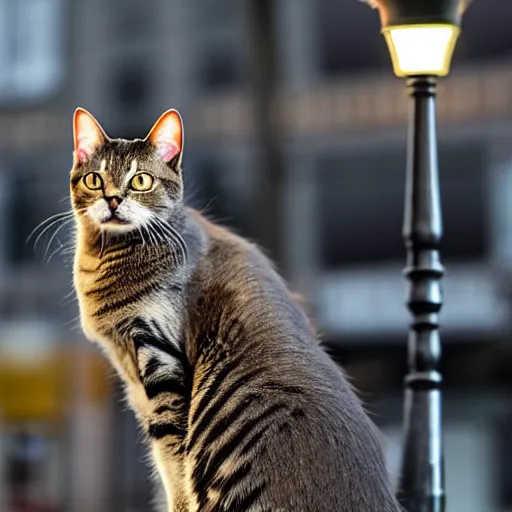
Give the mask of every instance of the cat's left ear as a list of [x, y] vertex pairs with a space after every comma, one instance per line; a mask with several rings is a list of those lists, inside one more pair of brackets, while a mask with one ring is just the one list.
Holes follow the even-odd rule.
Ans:
[[145, 139], [153, 144], [157, 149], [159, 156], [168, 164], [176, 162], [176, 166], [181, 163], [183, 147], [183, 124], [181, 116], [177, 110], [172, 109], [163, 113], [156, 122]]

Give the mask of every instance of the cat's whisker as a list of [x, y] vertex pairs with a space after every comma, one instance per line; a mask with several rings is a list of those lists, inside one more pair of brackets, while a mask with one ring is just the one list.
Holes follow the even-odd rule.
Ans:
[[146, 240], [145, 239], [141, 228], [137, 226], [137, 229], [141, 237], [142, 241], [142, 246], [143, 248], [146, 244]]
[[159, 241], [158, 238], [153, 231], [151, 224], [147, 224], [142, 227], [143, 230], [147, 231], [149, 237], [151, 242], [153, 243], [153, 245], [157, 246], [159, 245]]
[[152, 220], [148, 223], [148, 227], [155, 233], [155, 236], [157, 236], [159, 241], [164, 243], [169, 246], [169, 242], [168, 238], [162, 230], [158, 223], [157, 223], [155, 219], [150, 219]]
[[218, 197], [216, 196], [212, 198], [200, 211], [202, 215], [207, 215], [208, 208], [210, 208], [215, 201], [216, 201]]
[[76, 296], [69, 296], [66, 300], [62, 300], [61, 303], [61, 305], [62, 307], [69, 306], [69, 305], [78, 301], [78, 297]]
[[69, 202], [70, 204], [70, 199], [69, 195], [67, 195], [65, 196], [58, 201], [60, 205], [61, 204], [65, 202]]
[[80, 315], [78, 315], [68, 321], [63, 323], [63, 325], [68, 326], [72, 325], [70, 328], [70, 330], [81, 330], [80, 323]]
[[74, 288], [72, 286], [72, 289], [66, 294], [61, 298], [64, 300], [65, 300], [69, 298], [74, 295], [76, 296], [76, 292]]
[[174, 237], [171, 232], [170, 234], [165, 231], [165, 226], [156, 223], [151, 225], [155, 235], [159, 237], [160, 241], [168, 247], [171, 252], [172, 257], [174, 265], [179, 265], [180, 260]]
[[46, 265], [47, 264], [51, 261], [52, 257], [60, 251], [63, 247], [63, 245], [59, 245], [56, 249], [53, 250], [46, 261]]
[[68, 246], [68, 248], [62, 251], [62, 254], [68, 254], [73, 253], [76, 247], [74, 240], [65, 244], [63, 244], [63, 247]]
[[[73, 242], [68, 242], [64, 243], [60, 243], [60, 245], [51, 253], [46, 262], [47, 263], [49, 263], [53, 256], [58, 253], [63, 254], [69, 254], [74, 247], [74, 246]], [[68, 249], [64, 251], [63, 249], [65, 248], [68, 247]]]
[[166, 243], [165, 239], [160, 237], [159, 237], [158, 233], [154, 228], [154, 227], [150, 225], [148, 228], [152, 235], [155, 241], [155, 243], [157, 246], [161, 245], [162, 241], [164, 243]]
[[[48, 223], [50, 223], [42, 232], [40, 235], [44, 233], [46, 230], [57, 222], [68, 218], [74, 215], [72, 211], [67, 212], [61, 212], [51, 216], [45, 219], [34, 228], [27, 238], [26, 243], [28, 243], [32, 237], [36, 234], [38, 230], [42, 228]], [[35, 245], [37, 243], [36, 239]]]
[[147, 227], [148, 229], [152, 231], [157, 239], [157, 243], [161, 243], [162, 242], [171, 247], [168, 240], [165, 235], [162, 231], [157, 224], [155, 224], [149, 223]]
[[[74, 244], [70, 244], [67, 248], [67, 244], [63, 244], [61, 248], [63, 250], [59, 253], [63, 256], [73, 254], [75, 253], [75, 246]], [[63, 260], [67, 263], [71, 260]]]
[[[179, 252], [180, 254], [179, 248], [179, 244], [176, 244], [175, 238], [173, 234], [166, 231], [164, 225], [155, 224], [154, 227], [156, 231], [157, 229], [163, 241], [167, 246], [170, 250], [172, 255], [174, 265], [179, 265], [180, 261]], [[181, 259], [184, 261], [183, 256]]]
[[78, 300], [78, 296], [75, 289], [73, 285], [71, 285], [71, 289], [63, 296], [60, 302], [63, 307], [68, 305]]
[[164, 233], [165, 233], [174, 241], [175, 241], [181, 250], [182, 255], [185, 262], [188, 258], [188, 253], [185, 242], [177, 230], [173, 227], [167, 222], [155, 216], [154, 219], [160, 227]]
[[[74, 220], [72, 219], [68, 219], [64, 221], [56, 228], [56, 229], [52, 236], [51, 236], [47, 245], [47, 247], [43, 256], [43, 259], [45, 259], [47, 255], [53, 241], [57, 235], [60, 230]], [[51, 257], [50, 255], [50, 257], [47, 261], [47, 263], [50, 261]], [[54, 254], [53, 252], [52, 255]]]
[[172, 232], [176, 240], [179, 244], [182, 249], [184, 258], [186, 260], [188, 256], [188, 252], [187, 247], [180, 233], [170, 224], [166, 221], [159, 219], [164, 226], [171, 232]]
[[43, 229], [36, 238], [34, 242], [34, 248], [36, 247], [39, 241], [46, 232], [52, 227], [61, 222], [66, 223], [73, 219], [69, 219], [65, 217], [63, 217], [55, 220]]
[[147, 234], [148, 241], [148, 245], [158, 246], [157, 242], [152, 235], [151, 231], [149, 230], [144, 226], [141, 227], [142, 232]]
[[177, 249], [175, 245], [171, 242], [176, 241], [172, 233], [166, 233], [165, 226], [157, 223], [153, 225], [156, 234], [157, 232], [164, 243], [168, 246], [172, 253], [175, 262], [176, 264], [179, 260], [177, 253]]
[[163, 219], [159, 217], [155, 217], [155, 219], [158, 223], [164, 227], [177, 238], [178, 241], [183, 245], [183, 249], [186, 251], [186, 246], [184, 241], [180, 234], [170, 223]]

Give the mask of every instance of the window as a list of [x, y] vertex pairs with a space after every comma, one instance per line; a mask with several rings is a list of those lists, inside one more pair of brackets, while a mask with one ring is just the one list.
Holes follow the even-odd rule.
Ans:
[[[116, 136], [129, 139], [140, 138], [149, 128], [155, 120], [151, 115], [151, 108], [147, 108], [150, 101], [153, 97], [154, 84], [158, 81], [154, 79], [155, 73], [149, 63], [134, 57], [125, 62], [120, 62], [118, 66], [113, 67], [108, 89], [110, 98], [111, 118], [115, 120], [113, 125], [108, 126], [107, 131], [111, 130]], [[106, 123], [109, 116], [105, 116]]]
[[5, 169], [3, 166], [0, 170], [0, 272], [4, 271], [4, 267], [8, 254], [7, 248], [8, 244], [8, 235], [9, 221], [7, 215], [9, 212], [8, 208], [9, 194], [9, 181], [6, 176]]
[[202, 22], [213, 27], [219, 27], [228, 24], [233, 25], [235, 16], [237, 9], [238, 0], [196, 0], [195, 12], [196, 12]]
[[198, 81], [205, 89], [212, 90], [219, 90], [240, 84], [242, 80], [240, 63], [237, 57], [236, 46], [232, 41], [226, 40], [221, 40], [214, 43], [209, 47], [205, 45], [201, 53], [198, 75]]
[[123, 0], [121, 10], [118, 4], [112, 3], [113, 8], [110, 11], [111, 25], [117, 41], [129, 42], [140, 41], [151, 36], [152, 30], [156, 29], [153, 15], [156, 9], [148, 9], [147, 4], [138, 0]]
[[205, 213], [207, 217], [217, 221], [222, 225], [230, 227], [243, 234], [248, 235], [250, 229], [252, 217], [248, 209], [250, 205], [250, 199], [242, 189], [243, 187], [233, 176], [233, 172], [238, 170], [229, 156], [209, 153], [195, 158], [193, 162], [187, 164], [185, 168], [185, 196], [187, 204]]
[[[403, 214], [406, 158], [404, 150], [370, 150], [365, 154], [352, 154], [323, 157], [320, 162], [320, 215], [321, 251], [323, 263], [330, 270], [347, 264], [402, 261], [405, 253], [401, 233]], [[483, 152], [482, 147], [477, 144], [466, 144], [462, 146], [440, 146], [439, 158], [441, 194], [445, 236], [442, 241], [442, 259], [473, 260], [486, 256], [487, 244]]]
[[[7, 217], [10, 221], [8, 227], [9, 235], [8, 252], [7, 257], [9, 265], [16, 266], [35, 262], [37, 254], [34, 239], [27, 243], [27, 239], [31, 232], [44, 218], [35, 206], [39, 199], [36, 193], [35, 186], [35, 176], [24, 174], [10, 176], [10, 191], [7, 203]], [[42, 247], [48, 239], [44, 239], [38, 244]], [[40, 253], [38, 258], [41, 259]]]
[[150, 96], [150, 90], [151, 74], [144, 63], [132, 60], [131, 62], [121, 66], [115, 70], [112, 82], [113, 100], [120, 110], [138, 109], [145, 106]]
[[25, 100], [36, 99], [52, 92], [59, 86], [63, 77], [63, 0], [0, 0], [0, 100]]
[[201, 3], [196, 0], [196, 7], [193, 11], [197, 54], [197, 80], [200, 86], [208, 90], [216, 90], [239, 86], [243, 80], [243, 46], [244, 23], [241, 6], [234, 0], [210, 0]]
[[495, 452], [498, 478], [496, 483], [497, 491], [499, 496], [500, 504], [503, 510], [512, 510], [512, 462], [512, 414], [509, 409], [499, 420], [496, 427], [495, 446]]
[[[70, 230], [72, 226], [71, 219], [58, 218], [48, 219], [52, 216], [70, 209], [67, 202], [69, 195], [68, 182], [55, 175], [55, 170], [69, 169], [69, 151], [61, 152], [53, 151], [34, 154], [29, 158], [19, 158], [5, 165], [5, 187], [2, 194], [5, 199], [3, 212], [7, 220], [5, 228], [7, 241], [5, 249], [7, 266], [14, 267], [43, 265], [46, 269], [49, 260], [58, 267], [62, 267], [62, 257], [58, 248], [71, 240]], [[46, 219], [50, 220], [43, 225], [39, 224]], [[37, 228], [29, 239], [29, 235]], [[35, 242], [40, 234], [37, 245]]]
[[193, 173], [189, 180], [186, 181], [186, 193], [187, 203], [196, 208], [203, 211], [209, 216], [216, 219], [227, 219], [231, 220], [233, 215], [232, 205], [228, 199], [224, 182], [226, 163], [210, 156], [196, 161], [193, 167]]

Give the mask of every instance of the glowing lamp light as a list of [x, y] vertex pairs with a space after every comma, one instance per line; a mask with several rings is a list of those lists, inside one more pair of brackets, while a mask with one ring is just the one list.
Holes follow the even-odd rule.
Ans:
[[380, 16], [382, 31], [388, 46], [395, 74], [400, 77], [430, 76], [435, 77], [442, 77], [449, 74], [452, 57], [459, 34], [462, 15], [472, 0], [361, 0], [378, 10]]
[[449, 74], [451, 61], [456, 42], [460, 31], [458, 27], [451, 25], [415, 25], [411, 26], [401, 26], [389, 27], [382, 31], [386, 40], [393, 64], [394, 73], [399, 77], [425, 75], [442, 77]]

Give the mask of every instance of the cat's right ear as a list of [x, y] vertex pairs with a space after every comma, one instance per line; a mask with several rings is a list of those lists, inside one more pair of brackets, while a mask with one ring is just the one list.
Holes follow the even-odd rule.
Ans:
[[86, 110], [82, 108], [77, 108], [74, 113], [73, 122], [74, 152], [74, 163], [84, 163], [108, 138], [103, 129], [96, 119]]
[[160, 157], [168, 164], [176, 163], [179, 168], [181, 162], [183, 147], [183, 125], [182, 118], [176, 109], [170, 109], [162, 114], [153, 126], [145, 140], [150, 142], [155, 146]]

